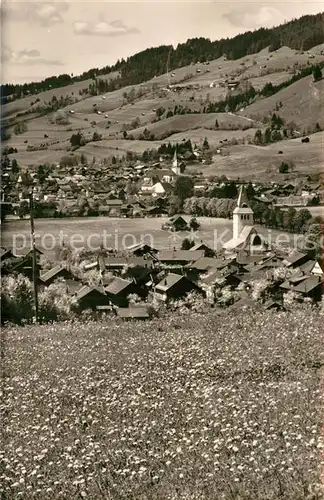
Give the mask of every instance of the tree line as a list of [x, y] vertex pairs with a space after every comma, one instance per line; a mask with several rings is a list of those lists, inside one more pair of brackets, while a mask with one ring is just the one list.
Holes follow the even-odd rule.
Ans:
[[28, 95], [55, 88], [62, 87], [75, 82], [90, 79], [115, 71], [119, 72], [120, 76], [107, 83], [111, 91], [125, 86], [138, 84], [167, 72], [167, 63], [169, 62], [169, 70], [178, 68], [193, 63], [209, 61], [226, 55], [227, 58], [235, 60], [250, 54], [256, 53], [269, 46], [271, 52], [283, 46], [288, 46], [293, 49], [300, 50], [307, 50], [324, 42], [324, 13], [313, 15], [306, 15], [273, 28], [263, 28], [253, 31], [248, 31], [231, 38], [222, 39], [215, 41], [201, 37], [189, 39], [175, 48], [171, 45], [164, 45], [142, 51], [126, 59], [118, 60], [115, 65], [101, 68], [93, 68], [77, 76], [66, 74], [50, 77], [40, 82], [33, 82], [22, 84], [9, 84], [1, 85], [2, 103]]

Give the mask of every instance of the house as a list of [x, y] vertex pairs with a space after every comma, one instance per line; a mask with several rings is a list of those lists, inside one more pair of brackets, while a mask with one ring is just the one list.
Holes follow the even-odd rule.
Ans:
[[162, 229], [174, 231], [185, 231], [188, 229], [188, 225], [185, 219], [180, 215], [176, 215], [172, 217], [164, 224], [163, 223]]
[[158, 253], [156, 257], [159, 262], [165, 264], [174, 265], [178, 264], [179, 265], [184, 265], [189, 263], [194, 262], [203, 257], [204, 257], [204, 252], [200, 250], [196, 251], [184, 250], [175, 250], [167, 251], [163, 250]]
[[294, 250], [290, 255], [283, 260], [283, 264], [287, 267], [290, 268], [294, 268], [299, 267], [304, 264], [308, 262], [310, 259], [308, 255], [300, 252], [296, 250]]
[[215, 253], [212, 249], [201, 241], [202, 242], [195, 244], [192, 248], [191, 246], [190, 251], [196, 251], [200, 250], [204, 252], [204, 256], [207, 257], [213, 257]]
[[118, 199], [112, 199], [110, 200], [106, 200], [106, 205], [101, 205], [98, 210], [99, 214], [100, 215], [119, 216], [121, 211], [121, 208], [123, 204], [122, 200]]
[[144, 267], [140, 265], [134, 265], [136, 266], [132, 266], [128, 267], [122, 275], [122, 277], [127, 279], [127, 278], [131, 280], [139, 286], [146, 285], [152, 280], [152, 275], [153, 269], [149, 267]]
[[127, 297], [131, 294], [140, 294], [140, 288], [135, 284], [133, 280], [128, 280], [118, 277], [116, 277], [105, 289], [106, 294], [109, 298], [111, 302], [115, 305], [122, 307], [127, 307], [128, 303]]
[[157, 252], [158, 251], [149, 245], [144, 243], [145, 242], [141, 242], [130, 246], [126, 248], [126, 251], [136, 256], [143, 256], [146, 254], [156, 254]]
[[147, 306], [145, 305], [135, 304], [133, 305], [129, 305], [129, 307], [122, 307], [124, 308], [119, 307], [115, 309], [115, 312], [118, 317], [127, 320], [133, 319], [138, 320], [145, 320], [150, 319], [151, 316]]
[[318, 276], [323, 276], [324, 272], [319, 262], [314, 260], [310, 260], [299, 266], [299, 268], [303, 273], [308, 274], [312, 274]]
[[203, 292], [197, 285], [190, 281], [187, 277], [172, 273], [170, 273], [164, 278], [156, 285], [154, 290], [156, 298], [165, 302], [172, 299], [178, 299], [184, 297], [188, 293], [192, 291]]
[[321, 276], [309, 276], [297, 284], [293, 289], [293, 291], [305, 297], [311, 298], [316, 301], [320, 301], [322, 297], [323, 292], [322, 287], [323, 289], [323, 282]]
[[241, 184], [237, 205], [233, 212], [233, 238], [224, 244], [223, 248], [227, 254], [244, 250], [249, 254], [260, 253], [266, 251], [267, 247], [263, 237], [258, 232], [254, 226], [253, 217], [253, 212], [249, 205], [244, 186]]
[[45, 286], [48, 286], [52, 284], [56, 279], [61, 278], [68, 279], [72, 279], [72, 275], [70, 271], [67, 269], [65, 265], [59, 264], [51, 269], [51, 270], [44, 272], [46, 273], [41, 273], [40, 278], [40, 283]]
[[153, 197], [164, 195], [169, 195], [173, 192], [173, 188], [171, 184], [167, 182], [161, 181], [159, 181], [153, 185], [150, 192], [151, 192]]
[[79, 309], [83, 310], [88, 309], [96, 310], [97, 306], [109, 305], [109, 299], [105, 292], [103, 288], [94, 286], [89, 286], [85, 285], [75, 293], [75, 297], [77, 301]]

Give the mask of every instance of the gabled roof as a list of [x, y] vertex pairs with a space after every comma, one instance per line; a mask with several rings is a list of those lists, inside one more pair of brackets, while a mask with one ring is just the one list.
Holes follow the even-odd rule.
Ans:
[[296, 286], [294, 287], [294, 291], [303, 293], [307, 293], [306, 294], [310, 292], [319, 286], [321, 286], [321, 277], [317, 276], [309, 276], [309, 277], [301, 282]]
[[192, 264], [190, 264], [186, 265], [187, 268], [200, 270], [203, 271], [210, 269], [221, 269], [232, 263], [232, 260], [228, 259], [219, 259], [207, 257], [201, 257], [196, 261]]
[[105, 293], [104, 289], [99, 287], [93, 286], [84, 285], [76, 294], [76, 297], [78, 301], [90, 294], [94, 292], [99, 293], [97, 294], [105, 295]]
[[232, 250], [236, 248], [237, 248], [245, 243], [253, 230], [255, 231], [255, 230], [254, 226], [244, 226], [238, 238], [233, 238], [227, 242], [223, 245], [223, 248], [227, 250]]
[[157, 258], [159, 261], [170, 262], [174, 261], [175, 262], [193, 262], [203, 257], [204, 257], [204, 251], [192, 251], [188, 250], [168, 251], [162, 250], [157, 254]]
[[126, 289], [131, 285], [134, 283], [130, 280], [126, 280], [122, 278], [118, 277], [117, 277], [105, 288], [106, 294], [117, 295], [121, 292]]
[[300, 261], [307, 257], [307, 255], [296, 250], [283, 260], [284, 264], [288, 267], [298, 263]]
[[212, 250], [209, 246], [202, 242], [198, 242], [200, 243], [196, 243], [192, 248], [191, 246], [190, 251], [203, 250]]
[[156, 285], [156, 289], [160, 291], [166, 291], [174, 286], [175, 284], [184, 279], [188, 279], [185, 276], [173, 273], [169, 273], [166, 277], [163, 278], [161, 282], [160, 282]]
[[41, 281], [45, 283], [60, 273], [61, 271], [66, 270], [67, 270], [65, 265], [59, 264], [54, 267], [40, 276]]
[[139, 243], [134, 244], [126, 248], [126, 251], [133, 253], [138, 250], [147, 250], [149, 253], [149, 251], [156, 252], [156, 249], [155, 249], [149, 245], [143, 242], [139, 242]]

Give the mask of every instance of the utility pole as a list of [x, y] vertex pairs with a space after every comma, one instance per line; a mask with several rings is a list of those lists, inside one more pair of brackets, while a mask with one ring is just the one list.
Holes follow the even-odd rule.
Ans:
[[34, 217], [33, 212], [34, 208], [33, 203], [33, 191], [32, 189], [29, 195], [30, 207], [30, 220], [31, 232], [32, 254], [32, 274], [33, 278], [34, 296], [34, 308], [36, 324], [39, 320], [38, 295], [38, 274], [36, 252], [35, 240]]

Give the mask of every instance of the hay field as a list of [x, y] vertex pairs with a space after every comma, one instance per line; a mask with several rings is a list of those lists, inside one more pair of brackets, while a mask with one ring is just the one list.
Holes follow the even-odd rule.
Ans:
[[[283, 141], [265, 146], [246, 145], [231, 146], [227, 148], [229, 155], [225, 156], [216, 155], [212, 164], [204, 168], [204, 175], [228, 175], [232, 177], [240, 177], [250, 179], [260, 179], [269, 180], [278, 175], [278, 169], [281, 162], [293, 162], [294, 167], [292, 171], [301, 175], [308, 175], [324, 171], [324, 159], [323, 150], [324, 132], [319, 132], [310, 136], [310, 143], [301, 143], [301, 139], [292, 139]], [[279, 150], [283, 151], [283, 154], [278, 154]]]
[[[197, 128], [214, 128], [216, 120], [218, 121], [220, 129], [225, 128], [230, 128], [230, 126], [242, 128], [252, 124], [244, 118], [226, 113], [210, 113], [206, 114], [200, 113], [202, 114], [194, 114], [176, 115], [166, 119], [158, 121], [146, 127], [158, 140], [162, 136], [167, 133], [171, 134], [179, 132], [192, 131]], [[129, 132], [136, 138], [143, 133], [145, 126]], [[238, 134], [243, 130], [237, 130]]]
[[277, 93], [270, 97], [259, 100], [247, 107], [241, 114], [257, 120], [265, 116], [270, 115], [276, 111], [276, 103], [281, 101], [283, 105], [278, 112], [284, 118], [286, 122], [292, 121], [302, 128], [313, 125], [317, 122], [324, 128], [324, 110], [323, 106], [324, 100], [324, 80], [315, 83], [312, 76], [308, 76], [294, 83], [288, 87], [283, 89]]
[[[246, 130], [237, 130], [233, 131], [229, 130], [210, 130], [203, 128], [199, 128], [195, 129], [189, 130], [171, 135], [167, 140], [173, 143], [178, 143], [185, 139], [186, 140], [190, 139], [193, 144], [201, 145], [205, 138], [206, 137], [211, 148], [219, 147], [223, 146], [220, 141], [226, 140], [248, 138], [253, 138], [257, 129], [253, 128], [250, 128]], [[226, 146], [226, 150], [231, 147]]]

